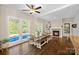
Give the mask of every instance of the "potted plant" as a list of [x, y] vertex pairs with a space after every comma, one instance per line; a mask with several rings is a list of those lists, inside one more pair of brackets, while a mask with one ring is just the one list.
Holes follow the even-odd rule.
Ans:
[[5, 39], [0, 40], [0, 47], [1, 49], [2, 45], [6, 45], [4, 44], [8, 45], [7, 41], [8, 43], [9, 41], [9, 39], [7, 38], [3, 38]]
[[9, 42], [9, 38], [5, 38], [0, 42], [4, 43]]

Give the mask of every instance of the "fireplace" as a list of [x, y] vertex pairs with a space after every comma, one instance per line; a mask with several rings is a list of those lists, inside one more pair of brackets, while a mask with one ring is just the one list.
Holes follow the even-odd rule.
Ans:
[[51, 35], [54, 36], [58, 37], [62, 37], [62, 28], [60, 27], [53, 27], [51, 31]]
[[53, 36], [59, 36], [59, 34], [60, 34], [58, 30], [53, 30]]

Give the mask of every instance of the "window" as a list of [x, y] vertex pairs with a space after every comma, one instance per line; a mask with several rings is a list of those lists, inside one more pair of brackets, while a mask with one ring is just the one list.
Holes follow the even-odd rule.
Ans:
[[43, 32], [43, 24], [41, 23], [39, 27], [40, 28], [40, 32]]
[[29, 21], [26, 19], [25, 18], [22, 22], [22, 39], [26, 39], [29, 38]]
[[22, 21], [22, 33], [29, 33], [29, 21], [26, 19]]
[[13, 36], [18, 34], [18, 30], [19, 20], [18, 19], [13, 17], [9, 17], [9, 21], [8, 25], [9, 29], [9, 36]]
[[[24, 39], [28, 39], [29, 37], [29, 21], [25, 19], [25, 20], [14, 18], [16, 17], [9, 17], [8, 28], [9, 32], [9, 36], [10, 42], [11, 42], [21, 39], [19, 38]], [[20, 21], [21, 20], [23, 21]], [[21, 33], [22, 33], [22, 34], [21, 35]]]
[[35, 35], [37, 36], [42, 35], [43, 29], [43, 24], [42, 23], [39, 23], [35, 24]]

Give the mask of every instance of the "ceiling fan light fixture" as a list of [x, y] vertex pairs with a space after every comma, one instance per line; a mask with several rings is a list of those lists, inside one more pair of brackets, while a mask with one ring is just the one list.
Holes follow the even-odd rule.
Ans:
[[33, 9], [30, 10], [31, 13], [35, 13], [35, 10]]

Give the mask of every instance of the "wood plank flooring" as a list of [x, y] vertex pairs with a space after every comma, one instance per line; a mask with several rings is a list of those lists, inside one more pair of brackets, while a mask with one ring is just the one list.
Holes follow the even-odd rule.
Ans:
[[[49, 41], [48, 43], [45, 44], [44, 46], [42, 46], [42, 49], [40, 49], [34, 46], [34, 45], [28, 45], [28, 47], [26, 47], [26, 45], [24, 46], [24, 48], [21, 48], [21, 49], [24, 49], [24, 52], [23, 51], [19, 51], [24, 53], [24, 55], [74, 55], [75, 53], [74, 47], [71, 41], [70, 41], [70, 38], [68, 39], [66, 38], [53, 37], [52, 40]], [[28, 42], [26, 42], [28, 44]], [[26, 48], [25, 50], [24, 48]], [[22, 55], [21, 53], [20, 55]], [[25, 44], [25, 43], [24, 44]], [[19, 46], [19, 45], [18, 45]]]
[[41, 48], [43, 49], [39, 49], [32, 45], [29, 45], [26, 55], [74, 55], [75, 53], [73, 45], [71, 41], [70, 40], [70, 39], [67, 40], [66, 38], [62, 38], [62, 39], [57, 37], [53, 37], [52, 40], [48, 41], [50, 42], [46, 44]]

